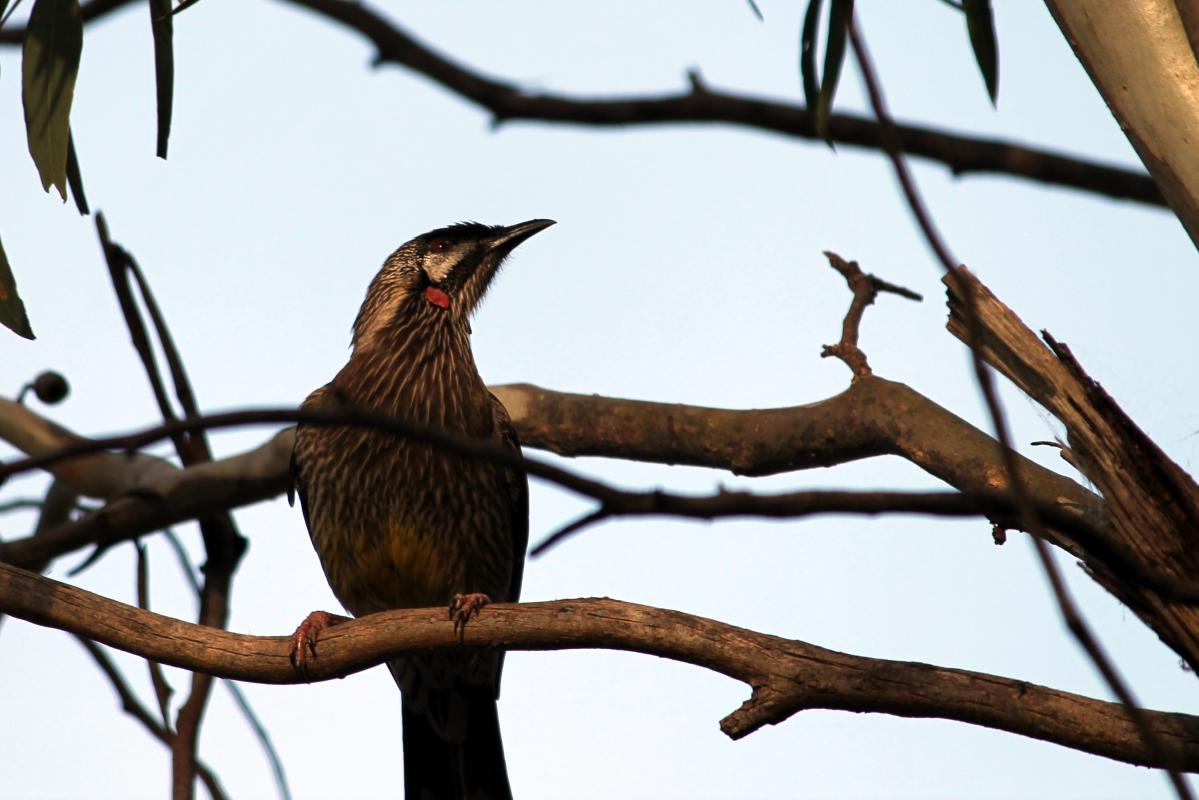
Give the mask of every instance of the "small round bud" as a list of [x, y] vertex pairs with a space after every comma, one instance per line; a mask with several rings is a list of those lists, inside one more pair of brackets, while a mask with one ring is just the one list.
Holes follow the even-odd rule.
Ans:
[[45, 371], [38, 375], [32, 386], [34, 393], [41, 402], [50, 405], [58, 404], [69, 395], [69, 385], [67, 381], [60, 373], [53, 371]]

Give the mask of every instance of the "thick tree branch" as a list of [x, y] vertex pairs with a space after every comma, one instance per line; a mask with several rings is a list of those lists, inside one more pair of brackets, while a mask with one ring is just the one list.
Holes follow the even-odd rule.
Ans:
[[[718, 123], [820, 142], [807, 109], [798, 105], [718, 91], [703, 85], [693, 73], [689, 91], [671, 95], [598, 99], [524, 92], [517, 85], [479, 74], [438, 53], [368, 6], [348, 0], [281, 0], [338, 23], [368, 39], [377, 49], [376, 64], [396, 63], [411, 69], [490, 112], [496, 123], [520, 120], [607, 127], [677, 123]], [[1157, 206], [1166, 204], [1153, 180], [1142, 171], [1102, 164], [1007, 141], [952, 134], [920, 125], [899, 125], [903, 148], [908, 154], [942, 164], [958, 175], [977, 173], [1001, 174]], [[829, 135], [838, 144], [881, 150], [880, 127], [870, 118], [836, 113], [830, 117]], [[93, 0], [83, 6], [85, 20], [95, 19], [130, 3], [134, 0]], [[0, 30], [0, 46], [20, 44], [24, 29]]]
[[[581, 599], [515, 605], [491, 604], [465, 628], [461, 641], [442, 609], [412, 609], [372, 615], [324, 631], [316, 658], [310, 661], [310, 679], [321, 680], [344, 676], [406, 653], [453, 650], [461, 647], [515, 650], [614, 649], [659, 656], [710, 669], [746, 683], [753, 691], [750, 699], [722, 722], [722, 730], [735, 739], [804, 710], [817, 708], [885, 713], [908, 717], [950, 719], [1012, 732], [1129, 763], [1199, 771], [1199, 717], [1152, 711], [1148, 718], [1165, 745], [1162, 758], [1146, 749], [1121, 706], [993, 675], [922, 664], [861, 657], [767, 635], [686, 614], [606, 599]], [[154, 660], [233, 679], [269, 683], [296, 683], [300, 681], [289, 661], [289, 637], [252, 637], [191, 624], [148, 612], [5, 565], [0, 565], [0, 610], [41, 625], [62, 629]]]
[[[553, 393], [527, 386], [499, 387], [495, 391], [504, 400], [526, 443], [570, 455], [610, 455], [642, 460], [724, 467], [756, 475], [833, 464], [875, 455], [899, 454], [970, 495], [994, 495], [1005, 491], [996, 445], [989, 437], [905, 386], [870, 376], [857, 381], [847, 392], [820, 403], [788, 409], [733, 411]], [[153, 484], [144, 491], [118, 498], [94, 514], [37, 537], [0, 544], [0, 560], [19, 565], [33, 564], [92, 543], [104, 546], [187, 519], [224, 502], [246, 502], [275, 495], [286, 489], [291, 437], [283, 431], [261, 450], [174, 473], [175, 482]], [[180, 421], [174, 427], [220, 422], [224, 424], [305, 419], [324, 424], [353, 421], [447, 445], [457, 453], [493, 459], [511, 458], [485, 445], [382, 416], [346, 409], [331, 415], [291, 410], [269, 410], [216, 415], [203, 423]], [[532, 475], [550, 480], [625, 513], [682, 513], [697, 517], [714, 512], [696, 500], [655, 493], [627, 493], [537, 460], [527, 459], [522, 464]], [[1022, 462], [1037, 502], [1077, 518], [1082, 526], [1097, 518], [1096, 497], [1067, 479], [1030, 462]], [[93, 441], [85, 447], [137, 447], [154, 437], [140, 435]], [[47, 465], [48, 450], [35, 459], [0, 465], [0, 478], [16, 469]], [[1077, 539], [1064, 533], [1054, 541], [1081, 558], [1088, 552]], [[63, 444], [79, 454], [84, 441], [67, 434]], [[56, 462], [51, 469], [72, 465], [80, 456]], [[748, 504], [731, 513], [749, 513]], [[157, 437], [171, 426], [159, 426]]]

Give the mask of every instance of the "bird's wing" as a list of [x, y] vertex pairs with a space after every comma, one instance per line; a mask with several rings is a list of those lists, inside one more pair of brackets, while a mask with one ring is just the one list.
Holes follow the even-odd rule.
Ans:
[[[298, 495], [306, 527], [311, 534], [311, 526], [307, 492], [300, 466], [301, 452], [303, 445], [301, 439], [305, 432], [305, 427], [302, 423], [297, 425], [289, 469], [290, 477], [288, 489], [288, 496], [289, 504], [294, 504], [294, 497]], [[316, 408], [323, 405], [322, 399], [329, 386], [328, 384], [313, 391], [300, 406], [301, 410]]]
[[[523, 469], [506, 468], [502, 472], [503, 487], [510, 499], [513, 558], [513, 572], [507, 602], [518, 602], [523, 576], [523, 570], [528, 541], [529, 514], [528, 505], [528, 486], [527, 475]], [[521, 454], [521, 446], [517, 432], [506, 409], [497, 397], [492, 393], [493, 407], [503, 446], [517, 454]]]
[[306, 489], [300, 477], [298, 469], [296, 465], [296, 452], [294, 446], [291, 461], [291, 467], [292, 485], [289, 489], [289, 502], [292, 501], [293, 493], [298, 496], [302, 512], [306, 526], [311, 536], [311, 525], [307, 494]]

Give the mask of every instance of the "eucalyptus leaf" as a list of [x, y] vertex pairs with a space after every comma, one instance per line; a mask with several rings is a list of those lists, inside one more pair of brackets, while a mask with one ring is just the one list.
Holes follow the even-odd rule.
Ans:
[[35, 338], [30, 326], [23, 303], [17, 292], [15, 281], [1, 242], [0, 245], [0, 323], [7, 327], [19, 335], [30, 340]]
[[998, 58], [997, 39], [995, 30], [993, 12], [990, 0], [963, 0], [963, 9], [966, 19], [969, 37], [976, 61], [981, 72], [992, 104], [997, 103], [998, 81]]
[[84, 191], [79, 165], [74, 143], [73, 132], [70, 131], [68, 141], [67, 180], [72, 197], [80, 214], [84, 216], [88, 215], [90, 211]]
[[819, 24], [819, 16], [823, 0], [810, 0], [805, 14], [800, 43], [800, 59], [801, 77], [806, 105], [810, 113], [814, 114], [819, 95], [819, 77], [816, 70], [816, 40]]
[[828, 123], [844, 59], [849, 30], [853, 15], [854, 0], [831, 0], [823, 73], [817, 105], [815, 122], [818, 135], [831, 145], [832, 141], [828, 133]]
[[67, 192], [67, 168], [69, 145], [69, 117], [82, 46], [83, 26], [78, 0], [35, 0], [27, 26], [22, 57], [22, 92], [28, 147], [46, 191], [53, 185], [65, 201]]
[[9, 0], [0, 0], [0, 27], [7, 23], [8, 20], [20, 5], [21, 0], [16, 0], [16, 2], [12, 4], [11, 8], [5, 8], [8, 6]]
[[173, 49], [173, 22], [171, 0], [149, 0], [152, 32], [154, 44], [157, 109], [157, 124], [156, 153], [159, 158], [166, 159], [172, 117], [174, 68]]

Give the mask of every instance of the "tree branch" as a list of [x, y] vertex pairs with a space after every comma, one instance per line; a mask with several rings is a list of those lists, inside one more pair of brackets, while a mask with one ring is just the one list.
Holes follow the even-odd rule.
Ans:
[[[736, 739], [810, 708], [886, 713], [905, 717], [950, 719], [1024, 735], [1128, 763], [1199, 772], [1199, 717], [1152, 711], [1147, 715], [1164, 744], [1161, 756], [1146, 749], [1120, 705], [991, 675], [924, 664], [860, 657], [767, 635], [691, 615], [606, 599], [581, 599], [537, 603], [488, 605], [464, 630], [461, 641], [442, 609], [412, 609], [375, 614], [331, 628], [322, 634], [317, 657], [309, 661], [310, 679], [323, 680], [348, 675], [404, 654], [470, 648], [499, 648], [510, 650], [614, 649], [657, 656], [703, 667], [744, 682], [753, 689], [750, 699], [721, 723], [725, 733]], [[233, 679], [278, 684], [301, 682], [289, 660], [289, 637], [255, 637], [199, 626], [148, 612], [6, 565], [0, 565], [0, 610], [31, 622], [64, 630], [167, 664]]]
[[863, 272], [856, 261], [847, 261], [829, 250], [824, 253], [831, 267], [845, 278], [853, 298], [843, 322], [841, 339], [836, 343], [822, 348], [821, 357], [837, 357], [853, 372], [853, 380], [873, 374], [865, 354], [859, 347], [860, 326], [866, 308], [874, 302], [880, 292], [895, 294], [918, 302], [924, 299], [917, 293]]
[[[811, 114], [802, 106], [726, 93], [707, 88], [693, 71], [690, 91], [676, 96], [587, 99], [562, 95], [524, 93], [518, 86], [482, 75], [439, 54], [367, 5], [349, 0], [283, 0], [337, 22], [366, 37], [377, 49], [375, 64], [393, 63], [408, 67], [491, 112], [497, 125], [512, 119], [605, 126], [675, 123], [726, 123], [819, 142]], [[1144, 173], [1089, 162], [1004, 141], [957, 136], [917, 125], [898, 126], [906, 153], [944, 164], [956, 175], [971, 173], [1001, 173], [1156, 205], [1164, 204], [1156, 185]], [[871, 119], [845, 114], [831, 115], [827, 132], [835, 143], [881, 150], [881, 128]]]
[[[757, 443], [785, 452], [789, 469], [828, 464], [874, 455], [910, 450], [912, 460], [934, 474], [942, 470], [962, 484], [961, 491], [982, 497], [1004, 490], [1001, 474], [978, 469], [980, 463], [995, 464], [999, 455], [992, 439], [903, 386], [869, 376], [858, 381], [845, 393], [820, 404], [778, 410], [737, 412], [569, 395], [550, 395], [582, 412], [569, 414], [570, 430], [597, 437], [604, 447], [637, 438], [621, 428], [620, 410], [634, 409], [634, 420], [650, 436], [666, 432], [680, 444], [710, 456], [721, 444], [720, 419], [730, 423], [724, 433], [740, 451]], [[709, 498], [690, 498], [658, 492], [626, 492], [535, 459], [520, 459], [484, 443], [395, 418], [345, 407], [331, 412], [268, 409], [226, 413], [195, 420], [178, 420], [143, 432], [100, 440], [66, 439], [66, 449], [0, 465], [0, 480], [19, 471], [71, 464], [82, 455], [106, 447], [134, 449], [178, 430], [269, 422], [364, 425], [441, 446], [458, 454], [523, 467], [532, 476], [548, 480], [624, 514], [681, 514], [705, 518], [753, 513], [778, 517], [782, 509], [779, 498], [726, 495]], [[33, 563], [96, 541], [102, 547], [171, 524], [210, 508], [215, 499], [238, 500], [269, 487], [277, 493], [285, 488], [290, 448], [286, 432], [278, 434], [268, 446], [276, 472], [249, 481], [239, 476], [217, 476], [229, 462], [199, 465], [177, 473], [178, 482], [157, 492], [143, 492], [115, 500], [99, 512], [33, 538], [0, 544], [0, 559], [15, 564]], [[1085, 528], [1096, 515], [1095, 498], [1070, 480], [1025, 461], [1037, 499]], [[1082, 558], [1091, 551], [1065, 530], [1053, 540]], [[589, 426], [587, 410], [597, 404], [611, 412], [603, 415], [607, 425]], [[523, 435], [528, 403], [507, 404]], [[918, 422], [911, 402], [921, 400], [930, 417]], [[260, 452], [236, 457], [263, 468]], [[797, 511], [812, 507], [811, 498], [791, 499]], [[897, 406], [886, 401], [892, 391], [907, 399]], [[868, 448], [859, 440], [864, 431], [873, 440]], [[689, 423], [675, 424], [672, 419], [690, 414]], [[776, 427], [762, 417], [779, 413]], [[688, 426], [705, 426], [691, 438]], [[687, 463], [672, 453], [664, 460]], [[837, 511], [850, 507], [840, 498]], [[869, 431], [871, 417], [879, 424]]]
[[[563, 95], [525, 93], [516, 85], [477, 73], [434, 51], [375, 10], [351, 0], [281, 0], [313, 12], [362, 35], [377, 48], [376, 64], [399, 64], [429, 77], [439, 85], [490, 112], [497, 125], [512, 119], [603, 127], [681, 123], [718, 123], [767, 132], [819, 142], [810, 113], [803, 106], [713, 90], [692, 73], [690, 91], [671, 95], [594, 99]], [[1098, 163], [1007, 141], [959, 135], [908, 123], [897, 127], [905, 153], [947, 166], [956, 176], [974, 173], [1000, 174], [1157, 206], [1166, 205], [1154, 181], [1142, 171]], [[836, 143], [873, 150], [882, 150], [880, 127], [870, 118], [846, 114], [831, 114], [828, 134]], [[84, 20], [96, 19], [134, 0], [94, 0], [83, 5]], [[18, 45], [23, 39], [24, 29], [0, 30], [0, 45]]]

